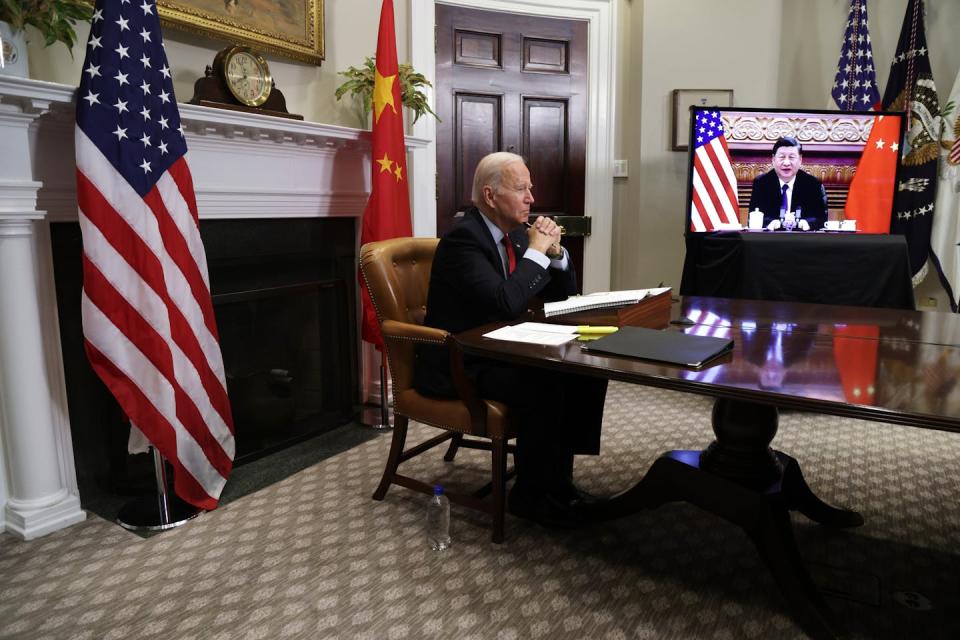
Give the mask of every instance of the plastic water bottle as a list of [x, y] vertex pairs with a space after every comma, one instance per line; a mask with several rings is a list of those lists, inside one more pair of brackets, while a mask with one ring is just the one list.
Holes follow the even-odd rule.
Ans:
[[443, 486], [436, 485], [432, 496], [427, 506], [426, 526], [428, 542], [433, 550], [438, 551], [446, 550], [451, 545], [451, 539], [449, 534], [450, 514], [449, 499], [444, 495]]

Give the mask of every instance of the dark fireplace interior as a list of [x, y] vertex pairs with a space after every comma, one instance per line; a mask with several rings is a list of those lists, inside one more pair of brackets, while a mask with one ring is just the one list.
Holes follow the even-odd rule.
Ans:
[[[201, 221], [201, 233], [206, 248], [210, 283], [236, 431], [237, 466], [342, 425], [356, 418], [359, 399], [356, 347], [355, 311], [357, 291], [354, 220], [350, 218], [317, 219], [217, 220]], [[57, 299], [70, 419], [81, 501], [86, 506], [105, 497], [133, 495], [155, 490], [150, 456], [126, 454], [129, 426], [117, 404], [88, 364], [83, 348], [79, 303], [82, 280], [80, 261], [82, 246], [78, 223], [55, 223], [51, 227]]]

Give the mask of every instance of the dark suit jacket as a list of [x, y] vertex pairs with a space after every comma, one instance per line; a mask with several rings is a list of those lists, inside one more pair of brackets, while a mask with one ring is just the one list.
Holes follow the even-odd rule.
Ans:
[[[535, 296], [547, 301], [561, 300], [576, 292], [576, 274], [571, 264], [567, 271], [542, 267], [522, 257], [528, 246], [527, 229], [520, 227], [509, 234], [517, 257], [516, 269], [509, 277], [505, 277], [499, 251], [479, 211], [471, 206], [460, 222], [441, 239], [434, 257], [429, 288], [425, 325], [458, 333], [490, 322], [515, 320], [525, 312]], [[481, 393], [504, 401], [514, 407], [518, 396], [528, 405], [534, 389], [548, 395], [550, 404], [549, 411], [521, 409], [525, 416], [521, 429], [527, 463], [532, 462], [530, 451], [546, 456], [548, 450], [558, 447], [571, 453], [599, 454], [601, 428], [606, 387], [606, 380], [544, 371], [481, 358], [465, 358], [466, 372], [477, 381]], [[450, 376], [449, 355], [446, 350], [420, 345], [414, 375], [415, 388], [426, 395], [456, 396]], [[553, 476], [549, 462], [538, 471], [545, 476]]]
[[[827, 219], [826, 194], [824, 187], [818, 179], [800, 169], [796, 177], [791, 202], [791, 211], [802, 207], [802, 218], [808, 222], [811, 230], [817, 230], [822, 228]], [[753, 182], [749, 211], [760, 209], [764, 214], [763, 224], [765, 228], [772, 220], [779, 219], [779, 210], [782, 197], [780, 183], [775, 171], [773, 169], [756, 178]]]
[[[516, 268], [509, 278], [505, 277], [499, 251], [479, 211], [474, 207], [469, 207], [459, 222], [441, 239], [434, 257], [429, 287], [425, 325], [456, 333], [491, 322], [514, 320], [526, 311], [534, 295], [548, 301], [561, 300], [576, 292], [576, 274], [571, 265], [567, 271], [544, 269], [532, 261], [521, 258], [528, 247], [527, 231], [521, 227], [509, 233], [517, 258]], [[450, 380], [448, 354], [438, 349], [419, 349], [414, 383], [419, 390], [434, 395], [453, 395], [453, 388]], [[467, 360], [468, 372], [480, 366], [475, 360]]]

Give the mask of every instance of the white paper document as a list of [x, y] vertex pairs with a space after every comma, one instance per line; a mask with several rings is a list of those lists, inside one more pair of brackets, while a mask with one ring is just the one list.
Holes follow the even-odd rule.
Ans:
[[503, 327], [485, 334], [484, 337], [500, 340], [552, 346], [560, 345], [577, 338], [577, 327], [569, 325], [559, 325], [529, 322], [516, 325]]
[[670, 290], [670, 286], [647, 289], [600, 292], [578, 296], [572, 296], [562, 301], [544, 303], [544, 312], [546, 317], [581, 311], [616, 307], [635, 303], [646, 298], [655, 296]]

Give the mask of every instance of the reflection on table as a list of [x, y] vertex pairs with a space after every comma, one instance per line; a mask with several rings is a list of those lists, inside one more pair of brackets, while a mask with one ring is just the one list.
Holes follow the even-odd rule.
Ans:
[[[957, 385], [960, 375], [960, 318], [954, 314], [873, 309], [820, 305], [781, 305], [776, 303], [687, 296], [675, 307], [675, 317], [684, 316], [697, 324], [686, 329], [687, 333], [735, 338], [735, 352], [730, 364], [682, 373], [686, 380], [768, 391], [774, 393], [933, 415], [960, 415], [960, 394]], [[785, 309], [793, 309], [794, 320], [786, 318]]]

